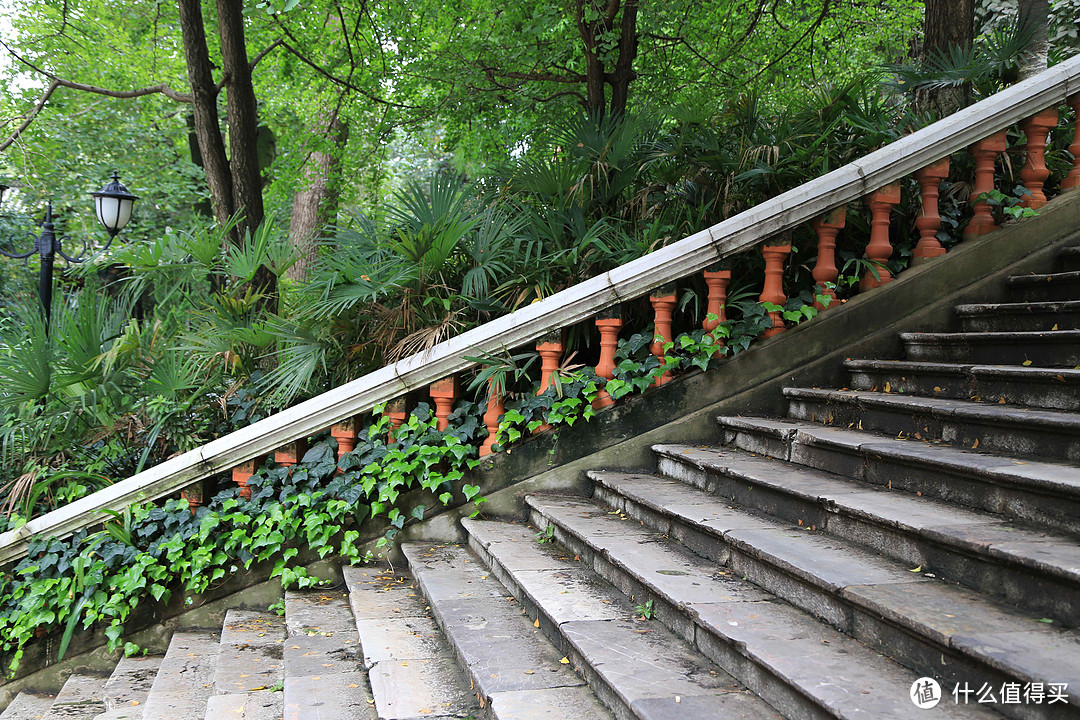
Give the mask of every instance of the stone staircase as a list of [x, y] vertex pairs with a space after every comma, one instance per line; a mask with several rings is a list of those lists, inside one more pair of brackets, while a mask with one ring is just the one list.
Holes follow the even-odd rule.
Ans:
[[[787, 388], [787, 418], [720, 417], [718, 446], [656, 445], [654, 472], [590, 471], [592, 497], [536, 495], [524, 499], [529, 522], [465, 519], [463, 544], [408, 543], [401, 547], [409, 568], [343, 568], [346, 588], [287, 593], [284, 619], [266, 611], [230, 610], [221, 629], [177, 631], [164, 657], [126, 658], [109, 677], [73, 673], [56, 696], [21, 693], [0, 718], [204, 719], [474, 718], [588, 720], [753, 718], [1080, 717], [1080, 543], [1075, 531], [1080, 505], [1080, 300], [1080, 248], [1062, 252], [1060, 273], [1009, 279], [1015, 302], [959, 306], [957, 333], [904, 333], [907, 360], [846, 360], [849, 389]], [[939, 682], [937, 707], [925, 712], [914, 704], [924, 677]]]

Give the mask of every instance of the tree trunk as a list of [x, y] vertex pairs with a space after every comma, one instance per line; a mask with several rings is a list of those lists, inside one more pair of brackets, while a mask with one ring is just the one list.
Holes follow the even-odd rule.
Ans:
[[[955, 47], [966, 49], [971, 47], [974, 37], [974, 0], [925, 0], [924, 26], [923, 61], [935, 56], [947, 55], [950, 48]], [[916, 108], [930, 111], [939, 117], [945, 117], [970, 104], [971, 98], [970, 87], [966, 85], [959, 87], [942, 88], [920, 92], [916, 98]]]
[[626, 0], [622, 13], [620, 40], [618, 45], [619, 53], [614, 72], [609, 76], [609, 81], [612, 87], [611, 112], [613, 116], [622, 116], [625, 112], [627, 107], [630, 84], [637, 76], [632, 66], [637, 56], [638, 42], [636, 27], [638, 8], [638, 0]]
[[598, 120], [602, 118], [605, 112], [606, 100], [604, 84], [605, 80], [605, 71], [599, 52], [597, 35], [600, 21], [588, 21], [585, 16], [585, 4], [592, 0], [577, 0], [575, 4], [576, 19], [580, 36], [584, 46], [584, 51], [586, 74], [586, 104], [585, 109], [588, 114]]
[[1019, 0], [1019, 15], [1021, 24], [1031, 28], [1032, 35], [1027, 47], [1027, 53], [1020, 59], [1019, 79], [1024, 80], [1037, 74], [1047, 68], [1049, 43], [1048, 38], [1048, 24], [1049, 4], [1048, 0]]
[[329, 147], [325, 149], [315, 149], [310, 153], [304, 169], [305, 186], [294, 195], [289, 232], [289, 239], [299, 258], [286, 274], [290, 280], [304, 281], [317, 256], [316, 234], [319, 229], [333, 223], [336, 219], [341, 182], [341, 153], [348, 141], [349, 131], [348, 125], [334, 111], [321, 133]]
[[179, 0], [179, 14], [188, 75], [193, 97], [193, 112], [196, 136], [212, 202], [214, 217], [220, 226], [225, 228], [235, 211], [233, 182], [218, 117], [216, 101], [218, 92], [213, 78], [201, 8], [199, 0]]

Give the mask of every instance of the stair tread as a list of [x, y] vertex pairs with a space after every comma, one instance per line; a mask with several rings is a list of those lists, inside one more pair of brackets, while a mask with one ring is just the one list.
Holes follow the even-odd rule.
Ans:
[[[1080, 544], [1076, 537], [1027, 527], [988, 512], [960, 507], [946, 501], [867, 484], [825, 471], [737, 450], [685, 445], [658, 445], [653, 448], [659, 455], [703, 469], [751, 480], [755, 483], [826, 506], [832, 512], [842, 512], [943, 543], [965, 553], [1011, 562], [1074, 582], [1080, 582]], [[696, 496], [701, 503], [710, 496], [677, 480], [658, 478], [639, 480], [636, 476], [605, 473], [618, 479], [621, 492], [631, 492], [643, 502], [655, 503], [654, 498], [676, 499], [689, 504]], [[722, 503], [709, 503], [719, 509], [724, 507]]]
[[180, 718], [198, 718], [205, 714], [207, 702], [213, 693], [215, 668], [220, 647], [220, 631], [187, 630], [174, 633], [147, 698], [143, 716], [144, 720], [176, 720]]
[[1080, 468], [1067, 463], [1030, 459], [1018, 459], [985, 451], [977, 451], [911, 438], [897, 438], [865, 430], [825, 426], [816, 422], [776, 418], [721, 416], [717, 419], [722, 425], [742, 429], [762, 429], [788, 440], [797, 434], [809, 439], [846, 446], [850, 450], [891, 456], [901, 461], [927, 465], [940, 465], [956, 471], [978, 472], [1003, 483], [1033, 484], [1053, 492], [1080, 493]]
[[25, 691], [17, 694], [12, 701], [0, 715], [0, 720], [35, 720], [41, 718], [50, 708], [56, 696], [50, 694], [26, 692]]
[[462, 663], [484, 696], [491, 697], [500, 692], [578, 686], [584, 683], [568, 666], [560, 662], [561, 656], [536, 627], [522, 615], [520, 605], [507, 601], [508, 592], [471, 553], [460, 545], [402, 544], [402, 549], [444, 632]]
[[744, 686], [659, 624], [633, 618], [634, 610], [626, 597], [552, 543], [538, 544], [535, 530], [516, 524], [465, 519], [463, 524], [474, 542], [479, 542], [494, 561], [496, 572], [511, 573], [515, 589], [544, 614], [544, 620], [554, 624], [586, 678], [594, 674], [622, 705], [646, 714], [680, 711], [702, 718], [729, 717], [725, 713], [744, 713], [748, 717], [778, 717], [770, 707], [746, 692]]
[[163, 659], [162, 655], [150, 655], [121, 658], [104, 686], [103, 697], [108, 712], [98, 716], [97, 720], [121, 720], [125, 718], [141, 718], [144, 704], [152, 686]]
[[367, 674], [362, 665], [359, 635], [349, 604], [349, 592], [338, 589], [323, 589], [316, 591], [287, 591], [285, 597], [285, 623], [288, 636], [284, 644], [284, 661], [285, 675], [282, 701], [286, 720], [335, 720], [347, 717], [376, 719], [376, 714]]
[[975, 303], [961, 304], [954, 307], [954, 311], [959, 315], [974, 315], [1012, 313], [1035, 313], [1080, 310], [1080, 300], [1062, 300], [1060, 301], [1039, 301], [992, 303]]
[[1043, 341], [1075, 342], [1080, 336], [1080, 330], [1070, 329], [1059, 330], [1007, 331], [942, 332], [902, 332], [898, 334], [901, 341], [915, 341], [945, 343], [968, 343], [973, 342], [996, 343], [1007, 340], [1028, 343]]
[[464, 676], [443, 636], [432, 623], [422, 625], [435, 635], [411, 632], [432, 616], [424, 599], [407, 573], [386, 568], [346, 567], [342, 569], [349, 591], [349, 600], [355, 619], [378, 717], [387, 720], [423, 717], [464, 717], [478, 712], [478, 705]]
[[42, 720], [59, 720], [63, 718], [95, 718], [106, 711], [104, 690], [109, 676], [77, 672], [71, 674], [66, 680]]
[[1034, 273], [1030, 274], [1009, 276], [1007, 280], [1008, 284], [1012, 286], [1023, 286], [1041, 284], [1056, 281], [1060, 282], [1063, 281], [1067, 282], [1071, 281], [1080, 280], [1080, 271], [1062, 271], [1064, 272], [1040, 273]]
[[[652, 592], [686, 614], [700, 628], [738, 648], [740, 652], [827, 707], [856, 718], [860, 709], [877, 717], [910, 718], [911, 708], [907, 693], [917, 675], [840, 632], [724, 570], [717, 570], [715, 563], [696, 556], [635, 523], [622, 521], [592, 501], [567, 497], [529, 496], [526, 502], [571, 528], [575, 535], [604, 554], [606, 559], [629, 572]], [[949, 707], [959, 717], [993, 716], [984, 709]], [[660, 582], [664, 578], [688, 578], [682, 582]], [[614, 524], [619, 524], [618, 535], [609, 535]], [[665, 575], [673, 569], [681, 575]]]
[[1071, 412], [1022, 406], [979, 402], [968, 400], [907, 395], [870, 391], [822, 389], [818, 388], [784, 388], [784, 397], [800, 399], [834, 401], [871, 407], [930, 414], [937, 417], [961, 420], [977, 420], [1002, 424], [1037, 425], [1070, 431], [1080, 431], [1080, 415]]
[[[281, 693], [271, 690], [284, 682], [284, 661], [285, 621], [274, 613], [234, 609], [227, 611], [222, 630], [214, 680], [214, 695], [231, 695], [260, 694], [266, 697], [245, 699], [245, 707], [263, 708], [263, 700], [277, 705], [280, 717]], [[257, 715], [261, 716], [265, 712], [259, 711]], [[214, 701], [218, 704], [225, 701]]]
[[896, 360], [850, 359], [844, 361], [845, 368], [852, 370], [866, 370], [905, 371], [916, 373], [933, 373], [963, 376], [969, 375], [1014, 377], [1020, 379], [1040, 380], [1064, 383], [1080, 383], [1080, 369], [1070, 368], [1058, 368], [1012, 365], [996, 365], [972, 363], [951, 363], [926, 361]]

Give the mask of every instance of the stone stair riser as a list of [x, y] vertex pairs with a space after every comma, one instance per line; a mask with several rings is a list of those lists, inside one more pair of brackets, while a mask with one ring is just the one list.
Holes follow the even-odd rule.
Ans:
[[[664, 475], [725, 498], [742, 507], [784, 519], [798, 526], [822, 531], [871, 549], [910, 567], [920, 567], [939, 576], [989, 595], [995, 595], [1072, 626], [1080, 625], [1080, 607], [1070, 599], [1080, 594], [1076, 579], [1060, 577], [1047, 570], [1027, 566], [1007, 558], [976, 554], [949, 541], [954, 535], [944, 532], [929, 538], [917, 529], [901, 527], [849, 512], [834, 502], [784, 493], [751, 480], [703, 470], [663, 455], [658, 461], [659, 471]], [[641, 505], [610, 490], [601, 483], [596, 486], [596, 498], [620, 509], [658, 531], [678, 539], [699, 554], [726, 565], [731, 551], [710, 548], [718, 541], [673, 518]]]
[[1080, 303], [1062, 301], [1054, 303], [1043, 303], [980, 305], [960, 306], [955, 310], [960, 323], [960, 331], [965, 333], [1051, 331], [1080, 329]]
[[921, 337], [922, 333], [902, 334], [905, 355], [908, 360], [932, 362], [1022, 365], [1026, 363], [1039, 367], [1073, 367], [1080, 364], [1080, 341], [1074, 331], [1062, 331], [1058, 333], [1047, 333], [1038, 339], [1013, 338], [996, 334], [984, 335], [959, 335], [948, 338]]
[[1080, 386], [1070, 371], [1069, 375], [1053, 371], [1033, 377], [1013, 376], [991, 371], [987, 368], [961, 369], [951, 374], [933, 371], [924, 372], [910, 369], [864, 368], [850, 369], [850, 389], [878, 391], [888, 387], [890, 392], [910, 395], [962, 399], [978, 398], [985, 402], [999, 402], [1043, 408], [1072, 411], [1080, 410]]
[[975, 466], [947, 465], [926, 460], [921, 463], [911, 457], [897, 456], [852, 445], [834, 443], [800, 432], [787, 439], [741, 426], [737, 431], [725, 427], [726, 444], [746, 451], [784, 460], [889, 488], [901, 489], [1022, 520], [1036, 523], [1056, 531], [1073, 532], [1080, 524], [1080, 497], [1067, 495], [1054, 488], [1047, 489], [982, 473]]
[[[1003, 682], [1007, 677], [976, 659], [968, 657], [861, 608], [855, 607], [844, 597], [845, 589], [823, 589], [757, 558], [751, 549], [733, 544], [726, 566], [733, 575], [746, 580], [914, 670], [937, 678], [950, 687], [957, 682]], [[602, 577], [628, 595], [652, 598], [657, 619], [716, 663], [735, 673], [739, 672], [728, 643], [721, 638], [712, 637], [686, 613], [685, 609], [671, 604], [651, 587], [589, 545], [587, 540], [579, 537], [539, 510], [531, 508], [531, 522], [542, 529], [552, 524], [554, 539], [577, 555]], [[744, 669], [737, 677], [757, 692], [768, 693], [771, 686], [777, 684], [766, 679], [760, 687], [753, 679], [753, 672]], [[786, 711], [789, 717], [816, 717], [821, 709], [806, 705], [795, 712]], [[807, 702], [786, 688], [781, 693], [790, 700]], [[1007, 713], [1016, 718], [1035, 717], [1019, 713], [1012, 713], [1006, 708]], [[782, 704], [786, 701], [777, 697], [776, 702]], [[1069, 717], [1068, 710], [1059, 717]]]
[[1028, 457], [1051, 458], [1069, 461], [1080, 461], [1080, 438], [1077, 427], [1068, 427], [1027, 424], [1003, 424], [997, 418], [940, 417], [930, 412], [912, 413], [908, 411], [875, 405], [859, 405], [851, 402], [790, 397], [788, 416], [795, 419], [822, 423], [827, 425], [877, 431], [889, 435], [939, 439], [956, 446]]
[[1059, 276], [1047, 275], [1033, 277], [1029, 276], [1021, 276], [1008, 279], [1008, 283], [1013, 301], [1034, 302], [1061, 301], [1071, 301], [1080, 298], [1080, 274], [1076, 271], [1068, 271]]

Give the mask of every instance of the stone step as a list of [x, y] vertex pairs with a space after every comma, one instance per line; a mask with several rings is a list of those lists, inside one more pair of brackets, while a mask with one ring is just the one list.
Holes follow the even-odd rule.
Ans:
[[178, 720], [182, 718], [205, 718], [208, 702], [214, 690], [215, 668], [220, 648], [220, 629], [214, 630], [189, 629], [174, 633], [146, 700], [142, 720]]
[[863, 546], [911, 567], [921, 567], [941, 578], [1005, 600], [1072, 626], [1080, 625], [1080, 608], [1072, 600], [1080, 589], [1080, 539], [1073, 535], [1040, 531], [989, 513], [966, 509], [944, 501], [866, 484], [846, 477], [737, 450], [678, 445], [654, 446], [663, 478], [649, 475], [590, 471], [589, 475], [597, 485], [597, 498], [618, 507], [617, 498], [631, 499], [639, 510], [657, 519], [650, 524], [660, 528], [669, 506], [693, 505], [697, 513], [709, 508], [718, 513], [727, 502], [745, 511], [760, 512], [798, 526], [819, 530]]
[[662, 625], [635, 610], [633, 601], [599, 577], [596, 573], [531, 528], [519, 524], [466, 519], [461, 522], [469, 535], [469, 544], [565, 656], [584, 674], [590, 686], [619, 717], [692, 717], [696, 719], [733, 717], [780, 717], [762, 699], [748, 692], [745, 686]]
[[0, 715], [0, 720], [39, 720], [49, 711], [56, 695], [27, 692], [20, 692]]
[[1080, 271], [1071, 270], [1063, 272], [1034, 274], [1011, 276], [1007, 279], [1007, 285], [1013, 298], [1018, 301], [1036, 302], [1055, 301], [1067, 301], [1080, 299]]
[[146, 699], [163, 660], [162, 655], [149, 655], [147, 656], [123, 658], [118, 662], [104, 687], [103, 696], [106, 712], [97, 716], [95, 720], [138, 720], [142, 718]]
[[1080, 270], [1080, 246], [1069, 246], [1061, 249], [1058, 256], [1058, 261], [1059, 269], [1064, 272]]
[[1065, 367], [1072, 368], [1080, 364], [1080, 330], [1059, 329], [1055, 331], [938, 333], [928, 332], [906, 332], [898, 334], [904, 345], [906, 359], [914, 361], [991, 364], [1032, 365], [1039, 367]]
[[[959, 684], [1001, 688], [1004, 683], [1074, 683], [1080, 680], [1080, 643], [1075, 636], [1011, 610], [991, 604], [969, 590], [934, 579], [851, 544], [799, 527], [781, 527], [765, 519], [730, 511], [694, 520], [694, 512], [684, 513], [684, 520], [713, 541], [695, 548], [694, 554], [628, 515], [583, 498], [526, 497], [535, 525], [555, 528], [553, 536], [623, 591], [656, 600], [657, 616], [680, 633], [695, 632], [695, 623], [701, 622], [700, 605], [722, 602], [744, 611], [752, 603], [769, 603], [771, 594], [918, 673], [893, 677], [887, 699], [895, 700], [898, 716], [914, 717], [905, 691], [919, 674], [938, 680], [946, 693]], [[720, 612], [713, 625], [734, 627], [756, 620], [754, 610], [730, 617]], [[1080, 705], [1080, 698], [1070, 694], [1067, 702], [1041, 716], [1072, 717]], [[989, 714], [987, 706], [940, 704], [938, 711]], [[885, 671], [876, 665], [867, 673], [858, 659], [851, 675], [879, 679]], [[996, 702], [993, 709], [1013, 717], [1025, 717], [1024, 708]], [[806, 631], [794, 632], [775, 654], [783, 659]], [[702, 550], [713, 552], [711, 558], [697, 555]]]
[[66, 680], [46, 713], [41, 716], [42, 720], [71, 720], [80, 719], [90, 720], [105, 712], [104, 689], [108, 680], [108, 676], [85, 673], [72, 673]]
[[313, 591], [287, 591], [285, 599], [285, 617], [288, 636], [284, 645], [285, 682], [283, 700], [286, 720], [376, 720], [377, 716], [367, 673], [362, 664], [362, 656], [356, 623], [350, 608], [348, 591], [341, 589], [325, 589]]
[[227, 611], [222, 630], [214, 678], [214, 693], [207, 703], [206, 720], [241, 718], [248, 720], [280, 720], [283, 714], [282, 692], [284, 679], [284, 661], [285, 621], [274, 613], [239, 609]]
[[509, 592], [468, 549], [458, 545], [434, 545], [409, 542], [401, 548], [435, 618], [488, 713], [499, 720], [534, 718], [606, 718], [610, 716], [564, 657], [527, 618]]
[[956, 446], [1026, 457], [1080, 461], [1080, 415], [1070, 412], [942, 398], [915, 397], [879, 392], [833, 390], [806, 388], [783, 388], [788, 402], [788, 415], [794, 419], [818, 422], [838, 427], [877, 431], [895, 436], [904, 435], [926, 440], [941, 440]]
[[400, 720], [416, 718], [466, 718], [481, 715], [480, 705], [446, 641], [435, 622], [425, 600], [409, 574], [389, 568], [377, 567], [344, 567], [343, 571], [349, 591], [349, 599], [359, 636], [364, 663], [368, 671], [377, 716], [382, 720]]
[[748, 417], [721, 417], [717, 419], [724, 432], [725, 442], [747, 451], [850, 477], [873, 484], [946, 500], [1028, 522], [1047, 529], [1073, 533], [1080, 524], [1080, 468], [1064, 464], [1009, 458], [910, 438], [904, 439], [857, 430], [836, 428], [796, 420]]
[[1080, 410], [1080, 370], [1000, 365], [982, 365], [884, 360], [847, 359], [843, 365], [850, 375], [850, 389], [880, 391], [891, 393], [1006, 403], [1053, 409], [1075, 411]]
[[955, 311], [961, 323], [961, 330], [966, 333], [989, 332], [1013, 332], [1071, 330], [1080, 329], [1080, 301], [1076, 300], [1050, 302], [965, 304], [956, 306]]

